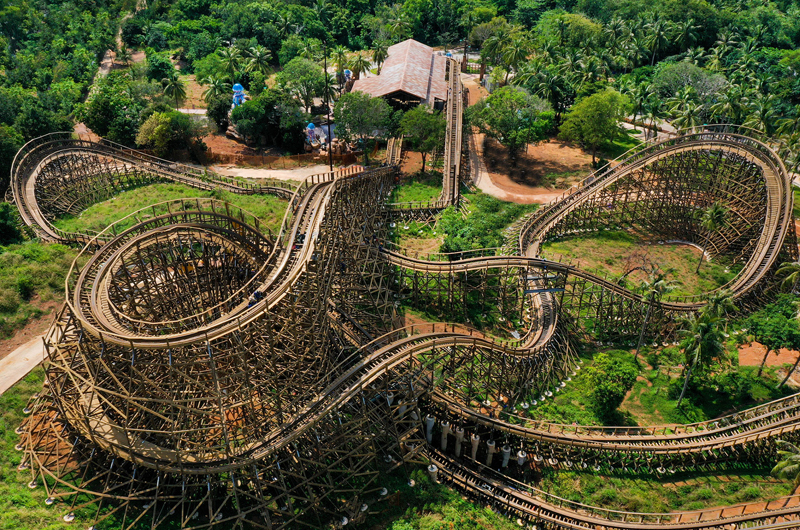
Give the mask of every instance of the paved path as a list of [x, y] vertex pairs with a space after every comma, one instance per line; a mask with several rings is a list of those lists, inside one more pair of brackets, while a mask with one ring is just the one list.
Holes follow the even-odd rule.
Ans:
[[44, 346], [43, 341], [44, 335], [40, 335], [27, 343], [21, 346], [0, 360], [0, 395], [13, 386], [30, 372], [44, 360]]
[[[329, 171], [329, 165], [316, 165], [288, 170], [276, 170], [249, 168], [234, 167], [225, 165], [216, 165], [209, 168], [213, 171], [223, 175], [230, 176], [256, 179], [263, 178], [269, 178], [283, 180], [292, 180], [301, 181], [311, 175], [325, 173]], [[335, 167], [335, 170], [340, 168]]]

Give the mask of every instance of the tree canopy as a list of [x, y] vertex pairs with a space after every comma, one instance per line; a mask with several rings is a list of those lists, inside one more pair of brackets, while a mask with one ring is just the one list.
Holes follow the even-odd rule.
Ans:
[[554, 125], [554, 114], [549, 104], [540, 98], [531, 95], [523, 89], [516, 87], [502, 87], [467, 110], [468, 121], [485, 135], [496, 140], [508, 149], [513, 164], [515, 164], [517, 152], [529, 143], [543, 140]]
[[444, 143], [446, 132], [446, 120], [441, 112], [431, 112], [426, 106], [417, 106], [404, 114], [400, 122], [400, 131], [406, 136], [405, 140], [413, 150], [420, 152], [422, 156], [422, 171], [424, 173], [427, 155], [434, 150], [441, 147]]
[[594, 163], [598, 148], [604, 144], [613, 141], [619, 134], [619, 122], [630, 112], [631, 106], [628, 99], [613, 89], [608, 89], [602, 92], [592, 95], [577, 102], [566, 116], [560, 130], [560, 137], [566, 140], [574, 141], [591, 150]]

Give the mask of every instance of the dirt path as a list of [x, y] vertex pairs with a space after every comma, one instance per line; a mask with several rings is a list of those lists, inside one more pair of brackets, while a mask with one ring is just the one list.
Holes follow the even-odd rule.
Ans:
[[[563, 195], [563, 190], [541, 187], [537, 187], [514, 181], [504, 172], [491, 171], [487, 167], [484, 150], [484, 135], [473, 131], [469, 138], [469, 154], [473, 182], [483, 192], [505, 201], [525, 204], [549, 202]], [[588, 162], [591, 158], [579, 149], [570, 147], [561, 142], [552, 141], [539, 145], [529, 145], [527, 153], [540, 164], [539, 173], [585, 170], [587, 176], [590, 171]], [[469, 106], [473, 105], [489, 93], [478, 82], [478, 75], [462, 74], [462, 81], [469, 94]]]
[[283, 180], [291, 180], [300, 181], [311, 175], [325, 173], [329, 171], [329, 165], [316, 165], [288, 170], [274, 170], [251, 168], [244, 168], [225, 165], [210, 166], [211, 170], [220, 174], [230, 176], [236, 176], [246, 178], [259, 179], [269, 178]]

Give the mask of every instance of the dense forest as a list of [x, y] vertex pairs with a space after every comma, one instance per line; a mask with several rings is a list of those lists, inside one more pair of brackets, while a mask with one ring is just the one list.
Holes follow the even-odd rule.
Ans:
[[[321, 64], [323, 45], [335, 70], [351, 67], [356, 75], [385, 60], [387, 46], [411, 37], [430, 45], [477, 51], [497, 82], [520, 86], [549, 103], [556, 116], [554, 127], [577, 100], [611, 87], [629, 96], [634, 119], [654, 122], [666, 119], [678, 128], [712, 122], [740, 123], [773, 134], [781, 134], [796, 146], [800, 107], [800, 2], [785, 0], [774, 2], [739, 0], [666, 0], [661, 2], [593, 0], [406, 0], [398, 4], [373, 0], [261, 1], [167, 0], [112, 0], [49, 2], [45, 0], [8, 0], [0, 11], [0, 187], [4, 188], [13, 155], [25, 141], [51, 131], [68, 129], [81, 120], [102, 136], [127, 145], [155, 147], [163, 152], [198, 135], [189, 121], [173, 110], [186, 95], [179, 74], [194, 73], [204, 86], [209, 117], [224, 129], [232, 83], [242, 83], [255, 99], [231, 117], [246, 133], [286, 149], [296, 149], [301, 127], [325, 86]], [[109, 48], [129, 67], [95, 79], [100, 60]], [[130, 63], [133, 50], [146, 50], [146, 61]]]

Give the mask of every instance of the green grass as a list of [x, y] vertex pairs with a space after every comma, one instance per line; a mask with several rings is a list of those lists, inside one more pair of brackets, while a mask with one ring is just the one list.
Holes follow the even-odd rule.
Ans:
[[494, 512], [485, 506], [479, 506], [464, 499], [460, 493], [439, 484], [432, 484], [426, 472], [417, 468], [411, 475], [416, 484], [413, 489], [407, 485], [405, 476], [399, 470], [389, 476], [385, 484], [390, 493], [386, 498], [370, 506], [370, 510], [378, 510], [378, 514], [370, 516], [362, 527], [372, 530], [520, 530], [515, 522]]
[[794, 204], [793, 205], [793, 214], [796, 219], [800, 219], [800, 189], [793, 187]]
[[625, 154], [626, 152], [635, 147], [643, 143], [632, 135], [632, 131], [625, 129], [614, 141], [605, 145], [599, 149], [598, 155], [609, 160], [616, 159]]
[[[214, 198], [228, 202], [245, 210], [264, 221], [266, 226], [274, 232], [279, 228], [288, 201], [273, 196], [239, 195], [220, 190], [207, 191], [199, 190], [178, 183], [160, 183], [146, 186], [133, 190], [122, 192], [113, 198], [93, 205], [77, 216], [66, 216], [56, 220], [53, 224], [57, 227], [68, 232], [84, 232], [88, 231], [99, 232], [114, 222], [131, 213], [156, 203], [183, 198]], [[135, 225], [136, 219], [130, 219], [119, 226], [117, 230]]]
[[[565, 262], [571, 262], [584, 270], [618, 276], [636, 267], [647, 266], [658, 266], [674, 284], [675, 289], [669, 294], [677, 296], [703, 294], [728, 283], [740, 269], [741, 265], [730, 267], [721, 260], [703, 261], [699, 273], [694, 274], [701, 252], [693, 247], [686, 245], [664, 244], [649, 244], [647, 239], [631, 231], [602, 231], [593, 234], [570, 237], [563, 240], [545, 243], [542, 247], [543, 255]], [[645, 273], [637, 271], [628, 276], [629, 286], [635, 287], [648, 277]]]
[[64, 300], [64, 279], [77, 252], [65, 246], [56, 244], [46, 244], [33, 241], [0, 248], [0, 338], [7, 338], [31, 319], [46, 316], [50, 312], [43, 309], [43, 305], [47, 302]]
[[394, 189], [390, 202], [426, 202], [436, 200], [439, 196], [442, 190], [442, 174], [439, 172], [427, 172], [424, 174], [418, 173], [411, 177], [408, 181], [401, 184]]
[[57, 503], [49, 507], [44, 504], [47, 494], [40, 481], [38, 488], [30, 489], [27, 485], [31, 478], [30, 471], [21, 472], [16, 469], [21, 461], [22, 453], [13, 448], [19, 441], [19, 437], [14, 431], [21, 424], [23, 417], [22, 410], [32, 394], [41, 390], [44, 374], [43, 370], [40, 366], [19, 383], [0, 396], [0, 406], [2, 426], [2, 435], [0, 442], [0, 528], [20, 530], [61, 530], [69, 528], [85, 528], [89, 525], [77, 519], [71, 524], [64, 523], [61, 518], [66, 508], [63, 504]]
[[539, 487], [555, 495], [585, 504], [624, 511], [659, 513], [674, 511], [687, 511], [719, 506], [727, 506], [741, 503], [775, 499], [790, 494], [791, 487], [789, 483], [773, 479], [761, 469], [746, 469], [733, 474], [680, 473], [659, 479], [648, 475], [626, 477], [597, 475], [593, 472], [559, 471], [545, 469]]

